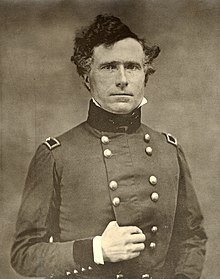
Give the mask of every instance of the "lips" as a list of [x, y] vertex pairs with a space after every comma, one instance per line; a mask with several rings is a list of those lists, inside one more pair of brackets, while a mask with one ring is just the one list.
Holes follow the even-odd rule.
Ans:
[[133, 94], [131, 93], [119, 92], [121, 93], [111, 93], [110, 96], [133, 96]]

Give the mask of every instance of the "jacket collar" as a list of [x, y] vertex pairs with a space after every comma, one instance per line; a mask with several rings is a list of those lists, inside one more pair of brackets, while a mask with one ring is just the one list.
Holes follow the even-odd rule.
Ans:
[[139, 107], [135, 109], [131, 112], [127, 114], [115, 114], [107, 111], [98, 106], [91, 100], [90, 102], [88, 115], [87, 122], [89, 125], [98, 130], [104, 132], [125, 133], [132, 133], [134, 132], [140, 127], [141, 123], [141, 107]]

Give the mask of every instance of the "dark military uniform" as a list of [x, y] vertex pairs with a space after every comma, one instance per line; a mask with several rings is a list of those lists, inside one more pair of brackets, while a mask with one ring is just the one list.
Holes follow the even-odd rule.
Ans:
[[[102, 110], [91, 101], [88, 120], [67, 132], [56, 139], [50, 138], [39, 147], [30, 165], [18, 218], [15, 241], [12, 250], [12, 265], [18, 272], [27, 276], [46, 276], [62, 278], [130, 278], [134, 279], [143, 278], [163, 279], [180, 278], [199, 279], [204, 260], [206, 236], [202, 224], [202, 217], [196, 196], [194, 192], [188, 167], [182, 149], [171, 135], [165, 135], [155, 131], [140, 123], [141, 109], [137, 109], [129, 115], [115, 115]], [[140, 227], [146, 236], [146, 246], [139, 257], [127, 261], [98, 265], [93, 262], [92, 238], [97, 235], [101, 235], [108, 223], [115, 219], [120, 226], [134, 225]], [[53, 243], [49, 240], [53, 237]]]

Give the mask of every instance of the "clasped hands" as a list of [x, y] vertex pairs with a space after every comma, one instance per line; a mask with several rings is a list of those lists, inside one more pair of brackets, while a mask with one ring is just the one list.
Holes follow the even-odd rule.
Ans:
[[139, 256], [141, 251], [144, 250], [145, 246], [144, 242], [146, 238], [141, 229], [135, 226], [127, 226], [119, 227], [116, 221], [111, 221], [106, 228], [101, 237], [101, 242], [103, 257], [104, 261], [113, 262], [117, 262], [131, 259]]

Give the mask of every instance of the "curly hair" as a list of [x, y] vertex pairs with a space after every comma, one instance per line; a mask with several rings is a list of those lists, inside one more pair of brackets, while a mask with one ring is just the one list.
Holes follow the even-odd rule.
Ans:
[[74, 52], [73, 56], [71, 56], [71, 60], [76, 64], [78, 74], [83, 77], [84, 75], [89, 73], [93, 57], [93, 53], [94, 47], [104, 44], [106, 47], [110, 46], [119, 41], [126, 38], [132, 38], [139, 42], [142, 46], [145, 54], [145, 59], [144, 63], [147, 67], [145, 75], [145, 85], [149, 75], [154, 73], [155, 71], [152, 65], [152, 61], [157, 57], [160, 52], [160, 47], [156, 46], [149, 47], [146, 43], [144, 39], [140, 39], [137, 35], [130, 30], [128, 26], [122, 23], [120, 19], [114, 16], [104, 14], [106, 15], [98, 15], [90, 26], [84, 28], [77, 33], [75, 37]]

